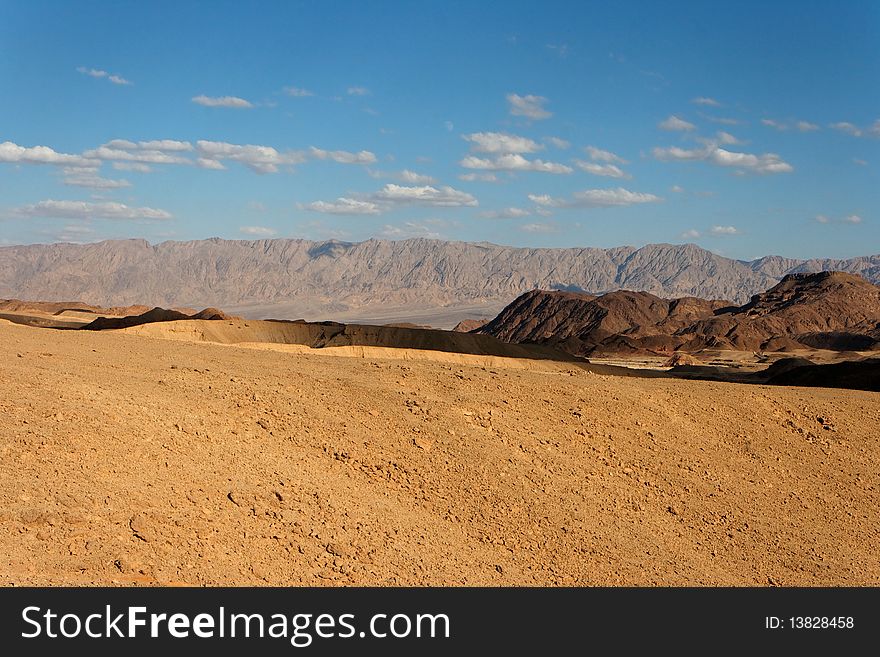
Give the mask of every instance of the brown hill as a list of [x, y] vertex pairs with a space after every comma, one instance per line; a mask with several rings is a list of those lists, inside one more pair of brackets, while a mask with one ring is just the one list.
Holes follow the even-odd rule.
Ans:
[[638, 342], [640, 337], [656, 348], [658, 337], [664, 349], [673, 347], [673, 341], [664, 338], [702, 318], [711, 317], [714, 311], [731, 304], [721, 301], [709, 301], [692, 297], [672, 300], [663, 299], [645, 292], [619, 291], [597, 297], [591, 295], [569, 292], [535, 290], [519, 297], [479, 331], [512, 342], [552, 343], [572, 353], [586, 354], [607, 341], [613, 350], [632, 351], [647, 348]]
[[707, 348], [744, 350], [789, 351], [800, 348], [863, 351], [880, 347], [880, 288], [858, 276], [841, 272], [821, 272], [814, 274], [792, 274], [766, 292], [756, 295], [744, 306], [695, 298], [666, 300], [644, 292], [618, 291], [597, 297], [579, 293], [535, 290], [519, 297], [479, 331], [506, 341], [546, 343], [578, 355], [692, 352]]
[[766, 292], [754, 296], [749, 303], [700, 321], [677, 333], [687, 340], [685, 347], [691, 350], [717, 344], [722, 339], [736, 349], [767, 349], [776, 338], [789, 338], [809, 347], [840, 350], [874, 348], [877, 342], [872, 335], [880, 324], [880, 287], [870, 283], [858, 276], [841, 272], [822, 272], [814, 274], [796, 274], [785, 276], [781, 282]]
[[461, 321], [452, 328], [453, 332], [471, 332], [476, 331], [484, 326], [490, 320], [486, 319], [466, 319]]
[[190, 319], [201, 320], [230, 320], [236, 318], [216, 308], [207, 308], [194, 314], [185, 313], [178, 310], [165, 309], [157, 307], [140, 314], [121, 317], [99, 317], [80, 328], [87, 330], [121, 329], [151, 323]]

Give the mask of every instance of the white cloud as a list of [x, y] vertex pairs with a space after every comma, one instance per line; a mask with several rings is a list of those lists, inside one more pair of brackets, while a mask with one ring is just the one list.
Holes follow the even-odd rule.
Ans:
[[283, 89], [284, 93], [289, 96], [294, 97], [309, 97], [314, 96], [314, 93], [306, 89], [293, 86], [288, 86]]
[[730, 145], [738, 145], [743, 143], [733, 135], [727, 132], [723, 131], [718, 131], [716, 134], [717, 139], [721, 144]]
[[[115, 140], [88, 151], [83, 154], [85, 157], [100, 160], [138, 162], [148, 164], [191, 164], [189, 158], [159, 150], [149, 150], [138, 148], [136, 144], [122, 140]], [[124, 148], [118, 147], [124, 145]]]
[[849, 122], [838, 122], [829, 125], [830, 128], [852, 135], [852, 136], [861, 137], [863, 134], [862, 130], [855, 125]]
[[853, 158], [852, 162], [860, 166], [868, 166], [868, 161], [858, 158]]
[[258, 145], [241, 145], [222, 142], [199, 140], [195, 145], [200, 156], [199, 165], [205, 168], [217, 168], [211, 161], [227, 160], [237, 162], [249, 168], [258, 173], [276, 173], [279, 166], [299, 164], [307, 160], [302, 152], [293, 151], [281, 153], [273, 147]]
[[269, 237], [278, 234], [276, 230], [272, 228], [261, 226], [243, 226], [238, 229], [243, 234], [257, 236]]
[[701, 233], [694, 229], [690, 229], [683, 232], [680, 237], [684, 239], [695, 239], [700, 237]]
[[532, 171], [556, 174], [569, 174], [573, 171], [572, 167], [558, 163], [544, 161], [539, 159], [529, 160], [518, 154], [508, 153], [492, 159], [467, 156], [459, 162], [463, 168], [498, 171]]
[[713, 98], [709, 97], [697, 97], [693, 98], [691, 102], [695, 104], [705, 106], [720, 107], [721, 103]]
[[819, 130], [819, 125], [806, 121], [802, 120], [796, 123], [796, 127], [799, 131], [804, 132], [808, 132], [815, 131]]
[[430, 175], [422, 174], [406, 169], [399, 171], [387, 171], [368, 169], [367, 171], [370, 176], [377, 179], [386, 178], [390, 178], [404, 183], [420, 185], [428, 185], [436, 183], [436, 179]]
[[96, 78], [105, 78], [114, 84], [121, 85], [132, 85], [133, 83], [119, 75], [111, 74], [104, 70], [84, 67], [78, 67], [76, 70], [80, 73]]
[[117, 161], [112, 163], [112, 167], [116, 170], [123, 171], [130, 171], [142, 173], [148, 173], [152, 172], [151, 167], [142, 163]]
[[761, 123], [766, 126], [771, 127], [777, 130], [782, 131], [788, 130], [789, 126], [784, 123], [772, 119], [764, 118], [761, 119]]
[[793, 171], [793, 167], [788, 163], [782, 160], [777, 154], [769, 153], [758, 155], [729, 151], [709, 143], [705, 148], [697, 149], [683, 149], [675, 146], [666, 148], [656, 147], [652, 152], [656, 159], [666, 161], [705, 161], [718, 166], [727, 167], [735, 167], [741, 170], [761, 174], [785, 173]]
[[401, 225], [394, 225], [386, 224], [380, 233], [382, 237], [394, 239], [420, 238], [427, 239], [438, 239], [442, 238], [442, 234], [436, 231], [432, 222], [428, 220], [424, 222], [405, 222]]
[[454, 129], [454, 123], [448, 120], [444, 122], [444, 126], [445, 128], [448, 132], [452, 132]]
[[233, 96], [211, 97], [204, 95], [199, 95], [192, 98], [192, 102], [207, 107], [220, 107], [241, 109], [244, 108], [254, 108], [253, 104], [245, 99]]
[[713, 225], [709, 231], [711, 235], [716, 236], [727, 236], [738, 235], [742, 232], [734, 226], [730, 225], [726, 226], [718, 225]]
[[202, 157], [196, 159], [196, 166], [200, 168], [214, 170], [227, 170], [223, 163], [218, 160], [210, 158], [200, 158]]
[[94, 160], [78, 155], [74, 155], [56, 152], [51, 148], [45, 146], [25, 147], [8, 141], [0, 143], [0, 163], [33, 164], [41, 164], [83, 167], [93, 167], [98, 164]]
[[593, 189], [575, 192], [570, 199], [555, 198], [548, 195], [528, 195], [529, 199], [537, 205], [545, 207], [566, 208], [586, 208], [617, 207], [662, 201], [662, 198], [649, 193], [633, 192], [624, 188], [619, 187], [607, 189]]
[[667, 131], [692, 131], [696, 129], [695, 125], [674, 115], [670, 115], [668, 118], [658, 124], [658, 127]]
[[101, 177], [97, 172], [97, 168], [65, 168], [64, 173], [63, 184], [70, 186], [76, 186], [93, 189], [105, 190], [131, 187], [131, 183], [123, 179], [112, 179]]
[[570, 142], [563, 139], [557, 137], [551, 136], [546, 139], [547, 143], [548, 142], [556, 148], [563, 150], [570, 148], [571, 145]]
[[532, 233], [552, 233], [558, 230], [554, 225], [546, 223], [531, 223], [520, 226], [521, 231]]
[[626, 164], [629, 162], [612, 152], [594, 147], [590, 145], [584, 148], [585, 151], [593, 161], [621, 164]]
[[172, 215], [166, 211], [147, 207], [131, 207], [120, 203], [110, 202], [101, 202], [95, 203], [79, 201], [55, 200], [45, 200], [37, 203], [13, 209], [12, 213], [20, 216], [77, 219], [90, 219], [95, 218], [125, 220], [164, 220], [171, 219]]
[[533, 153], [543, 149], [543, 146], [528, 138], [510, 134], [491, 132], [481, 132], [463, 135], [463, 139], [472, 143], [472, 151], [480, 153], [498, 154], [517, 153]]
[[446, 207], [477, 206], [478, 202], [472, 195], [446, 186], [436, 188], [432, 186], [402, 186], [394, 184], [386, 184], [381, 190], [371, 195], [371, 199], [379, 202], [395, 204], [410, 204]]
[[678, 185], [673, 185], [669, 190], [675, 193], [682, 193], [685, 191], [684, 188]]
[[711, 122], [724, 125], [738, 125], [742, 122], [738, 119], [727, 117], [716, 117], [707, 115], [700, 113], [701, 117]]
[[499, 182], [497, 175], [490, 173], [468, 173], [464, 174], [460, 174], [458, 178], [463, 181], [470, 182], [489, 182], [494, 183]]
[[498, 210], [486, 211], [479, 214], [480, 218], [495, 219], [520, 218], [529, 216], [533, 213], [530, 210], [522, 208], [511, 207]]
[[594, 162], [587, 162], [575, 159], [574, 161], [577, 166], [584, 171], [593, 175], [625, 179], [630, 179], [632, 176], [615, 165], [611, 164], [598, 164]]
[[506, 97], [510, 107], [509, 108], [510, 114], [514, 116], [523, 116], [535, 120], [539, 120], [546, 119], [552, 116], [552, 113], [546, 110], [544, 106], [548, 101], [546, 97], [531, 95], [521, 96], [510, 92]]
[[316, 201], [300, 206], [303, 209], [326, 214], [343, 215], [377, 215], [381, 213], [381, 209], [376, 203], [343, 197], [339, 197], [334, 201], [329, 202], [321, 201]]
[[309, 151], [311, 156], [315, 159], [324, 160], [331, 160], [338, 163], [349, 164], [371, 164], [377, 162], [376, 157], [372, 152], [363, 150], [356, 153], [341, 150], [329, 151], [314, 147], [310, 147]]
[[370, 94], [369, 89], [361, 86], [352, 86], [347, 88], [347, 94], [354, 96], [365, 96]]
[[833, 223], [838, 224], [842, 224], [857, 225], [863, 223], [863, 219], [860, 215], [854, 214], [849, 215], [839, 218], [831, 218], [825, 215], [816, 215], [814, 220], [818, 223], [825, 224], [829, 224]]

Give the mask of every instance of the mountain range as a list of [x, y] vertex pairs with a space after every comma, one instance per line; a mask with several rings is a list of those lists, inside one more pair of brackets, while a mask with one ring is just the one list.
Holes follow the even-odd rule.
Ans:
[[229, 240], [215, 238], [192, 241], [167, 241], [153, 245], [142, 239], [109, 241], [87, 244], [62, 243], [0, 247], [0, 298], [74, 300], [101, 305], [146, 304], [150, 306], [220, 307], [243, 316], [349, 320], [416, 321], [450, 327], [462, 319], [493, 316], [520, 294], [537, 288], [597, 295], [620, 289], [648, 292], [664, 298], [697, 297], [742, 303], [779, 282], [787, 274], [835, 270], [855, 273], [872, 282], [880, 283], [880, 254], [854, 258], [798, 260], [773, 255], [750, 261], [728, 259], [694, 245], [651, 244], [643, 247], [589, 248], [517, 248], [490, 244], [417, 239], [390, 241], [372, 239], [356, 243], [291, 239]]

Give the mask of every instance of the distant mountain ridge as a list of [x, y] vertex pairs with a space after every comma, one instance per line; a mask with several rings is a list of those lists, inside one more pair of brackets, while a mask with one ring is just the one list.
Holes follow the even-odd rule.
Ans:
[[240, 314], [253, 307], [252, 316], [283, 316], [322, 319], [335, 314], [382, 307], [429, 308], [483, 304], [492, 314], [524, 292], [535, 289], [554, 289], [599, 294], [621, 289], [644, 291], [664, 298], [695, 297], [746, 302], [752, 295], [769, 289], [786, 274], [832, 270], [851, 272], [880, 284], [880, 254], [842, 260], [828, 259], [798, 260], [771, 255], [751, 262], [728, 259], [693, 245], [652, 244], [643, 247], [589, 248], [517, 248], [490, 244], [417, 239], [390, 241], [372, 239], [357, 243], [290, 239], [226, 240], [215, 238], [195, 241], [168, 241], [153, 245], [142, 239], [107, 241], [84, 245], [56, 244], [0, 247], [0, 298], [55, 300], [76, 299], [99, 305], [147, 304], [151, 306], [221, 307]]

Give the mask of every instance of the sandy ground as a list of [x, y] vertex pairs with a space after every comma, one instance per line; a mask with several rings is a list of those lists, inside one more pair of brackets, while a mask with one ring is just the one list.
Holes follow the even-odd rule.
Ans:
[[166, 340], [116, 332], [53, 331], [0, 322], [0, 580], [2, 584], [410, 585], [880, 585], [880, 394], [856, 391], [755, 386], [685, 380], [607, 376], [565, 364], [532, 361], [520, 369], [482, 361], [405, 360], [388, 351], [343, 358], [325, 354]]

